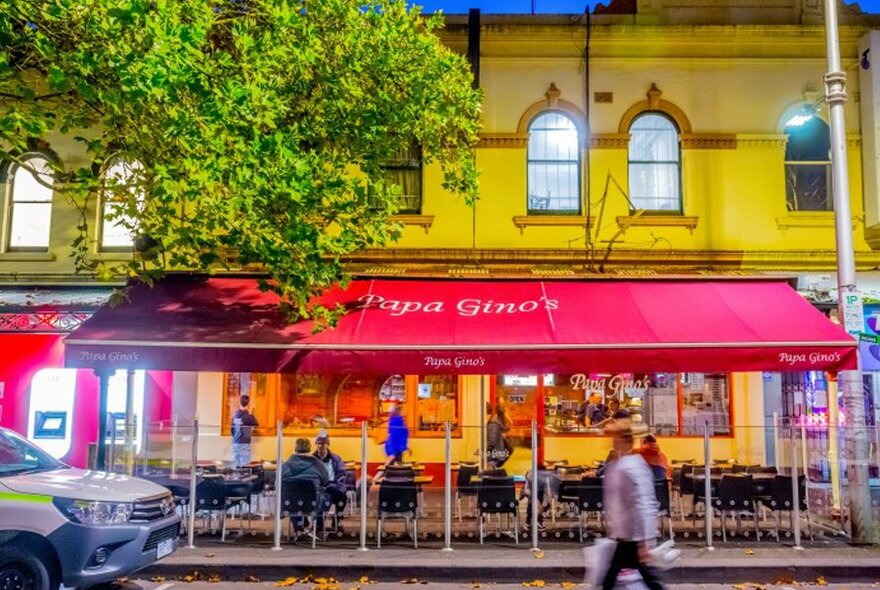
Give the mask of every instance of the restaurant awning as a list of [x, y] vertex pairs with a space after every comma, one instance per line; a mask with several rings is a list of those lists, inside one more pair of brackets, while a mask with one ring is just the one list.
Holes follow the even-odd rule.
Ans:
[[141, 285], [132, 287], [129, 301], [115, 307], [104, 307], [65, 340], [67, 366], [194, 371], [420, 373], [550, 373], [690, 371], [694, 372], [836, 370], [856, 367], [856, 342], [780, 280], [496, 280], [354, 279], [345, 290], [335, 287], [318, 299], [326, 305], [344, 305], [348, 311], [336, 328], [314, 333], [312, 321], [286, 322], [274, 294], [261, 292], [254, 278], [204, 278], [197, 280], [174, 277], [151, 288]]

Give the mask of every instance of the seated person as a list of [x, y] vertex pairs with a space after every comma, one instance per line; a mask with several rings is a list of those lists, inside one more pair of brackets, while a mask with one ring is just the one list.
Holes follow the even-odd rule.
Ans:
[[661, 451], [655, 435], [649, 434], [645, 437], [641, 447], [636, 451], [641, 455], [651, 468], [654, 475], [655, 479], [669, 479], [672, 475], [672, 469], [669, 461], [665, 454]]
[[[545, 516], [544, 513], [550, 505], [549, 500], [553, 497], [557, 496], [559, 491], [559, 480], [555, 478], [553, 470], [542, 469], [538, 469], [538, 495], [537, 526], [538, 530], [545, 530], [544, 520]], [[526, 473], [525, 480], [525, 484], [521, 487], [520, 500], [527, 499], [525, 529], [530, 531], [532, 514], [532, 471], [530, 470]]]
[[[317, 523], [317, 529], [319, 533], [323, 532], [323, 515], [328, 507], [327, 495], [324, 491], [328, 483], [327, 471], [322, 461], [312, 455], [308, 439], [298, 438], [295, 442], [295, 453], [282, 465], [282, 481], [309, 481], [314, 485], [318, 502], [316, 509]], [[295, 529], [301, 530], [306, 528], [303, 517], [292, 516], [291, 518]]]
[[321, 462], [327, 473], [328, 482], [324, 488], [330, 502], [336, 506], [337, 522], [341, 520], [347, 503], [347, 472], [345, 464], [341, 457], [330, 450], [329, 443], [329, 434], [323, 429], [316, 435], [314, 456]]

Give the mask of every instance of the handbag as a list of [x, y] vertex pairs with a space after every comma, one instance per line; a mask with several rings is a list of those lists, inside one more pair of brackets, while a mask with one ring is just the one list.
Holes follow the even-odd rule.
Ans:
[[674, 540], [670, 539], [654, 548], [649, 551], [650, 555], [650, 565], [656, 569], [661, 570], [667, 570], [674, 566], [674, 565], [681, 556], [682, 552], [675, 548]]
[[598, 538], [592, 546], [584, 547], [583, 551], [585, 574], [584, 582], [594, 588], [601, 586], [617, 545], [616, 541], [606, 538]]

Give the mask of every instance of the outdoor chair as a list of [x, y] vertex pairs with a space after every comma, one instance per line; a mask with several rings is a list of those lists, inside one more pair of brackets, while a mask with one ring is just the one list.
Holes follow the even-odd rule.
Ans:
[[[788, 511], [790, 520], [790, 531], [794, 530], [794, 518], [791, 476], [778, 475], [774, 477], [770, 490], [769, 497], [765, 497], [760, 500], [763, 505], [774, 513], [774, 533], [778, 543], [780, 540], [779, 524], [781, 512]], [[799, 475], [798, 482], [799, 510], [806, 513], [807, 525], [807, 531], [812, 539], [812, 530], [811, 517], [806, 496], [806, 481], [804, 475]]]
[[[380, 484], [378, 510], [377, 539], [377, 548], [381, 547], [382, 528], [385, 519], [391, 517], [405, 518], [407, 533], [411, 534], [415, 548], [418, 549], [418, 520], [420, 515], [418, 504], [418, 490], [413, 478], [386, 477]], [[412, 523], [412, 532], [410, 532], [410, 523]]]
[[210, 531], [210, 522], [211, 518], [215, 512], [219, 512], [221, 516], [221, 542], [225, 541], [226, 525], [226, 514], [230, 506], [226, 487], [222, 479], [216, 478], [204, 479], [196, 486], [196, 497], [195, 506], [190, 508], [202, 513], [205, 518], [203, 530]]
[[517, 545], [519, 541], [519, 505], [516, 499], [514, 478], [510, 477], [483, 476], [479, 485], [478, 494], [479, 527], [480, 543], [484, 543], [484, 517], [497, 513], [500, 527], [501, 515], [513, 516], [514, 525], [514, 537]]
[[584, 537], [584, 530], [589, 523], [589, 516], [592, 512], [598, 514], [598, 520], [600, 529], [604, 529], [603, 516], [604, 512], [603, 503], [603, 482], [602, 478], [596, 477], [585, 477], [581, 479], [578, 489], [579, 528], [580, 542], [583, 543]]
[[[552, 499], [552, 517], [554, 523], [557, 513], [559, 504], [563, 504], [570, 509], [573, 505], [575, 508], [579, 498], [580, 477], [577, 481], [567, 481], [560, 479], [558, 489], [556, 494]], [[572, 476], [582, 476], [584, 472], [583, 467], [557, 465], [554, 471], [559, 477]]]
[[[661, 518], [661, 524], [664, 516], [667, 521], [670, 541], [674, 537], [672, 525], [672, 517], [670, 497], [670, 486], [671, 482], [664, 477], [655, 479], [654, 483], [655, 495], [658, 505], [658, 517]], [[662, 535], [662, 525], [661, 527], [661, 537]]]
[[774, 466], [753, 465], [747, 467], [747, 473], [754, 474], [758, 473], [765, 474], [774, 474], [774, 475], [778, 473], [778, 469]]
[[475, 463], [460, 463], [456, 481], [456, 512], [460, 523], [462, 520], [462, 510], [461, 501], [463, 497], [468, 497], [475, 498], [478, 492], [479, 484], [472, 481], [473, 477], [479, 474], [479, 465]]
[[740, 475], [726, 474], [722, 476], [717, 498], [713, 498], [712, 507], [720, 512], [722, 528], [722, 538], [725, 543], [727, 539], [726, 530], [727, 516], [729, 512], [733, 512], [737, 525], [737, 532], [741, 532], [741, 517], [743, 513], [751, 515], [754, 520], [756, 539], [760, 539], [760, 534], [756, 506], [753, 499], [753, 479], [751, 475], [746, 474]]
[[682, 465], [679, 475], [679, 484], [678, 495], [679, 511], [682, 521], [684, 521], [685, 515], [683, 504], [684, 496], [690, 496], [692, 503], [692, 512], [695, 512], [696, 506], [694, 483], [692, 477], [694, 470], [694, 464], [686, 463]]
[[[319, 516], [319, 498], [314, 484], [307, 480], [288, 480], [282, 481], [280, 497], [282, 516], [290, 518], [287, 539], [291, 538], [291, 529], [294, 529], [294, 519], [300, 519], [303, 524], [303, 532], [307, 533], [311, 539], [312, 548], [316, 547], [318, 518], [323, 518], [323, 515]], [[306, 518], [311, 520], [310, 525], [306, 526]], [[294, 530], [294, 535], [299, 532]]]

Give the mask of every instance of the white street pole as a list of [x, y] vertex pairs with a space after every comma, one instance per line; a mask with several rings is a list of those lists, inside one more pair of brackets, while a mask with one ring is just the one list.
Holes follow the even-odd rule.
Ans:
[[[863, 329], [864, 322], [862, 300], [856, 285], [851, 210], [846, 145], [844, 107], [847, 97], [845, 84], [846, 75], [841, 66], [838, 33], [837, 0], [825, 0], [825, 8], [828, 72], [825, 76], [826, 100], [830, 110], [832, 180], [837, 252], [838, 292], [839, 313], [846, 330], [857, 338]], [[868, 444], [861, 370], [839, 372], [838, 379], [843, 395], [848, 434], [846, 447], [847, 477], [849, 485], [850, 519], [853, 541], [857, 543], [874, 543], [876, 539], [875, 527], [872, 521], [868, 476]], [[830, 399], [829, 405], [838, 403], [836, 399]]]
[[451, 543], [452, 535], [452, 529], [451, 508], [452, 504], [451, 463], [451, 425], [448, 420], [445, 424], [445, 468], [444, 472], [445, 478], [445, 483], [444, 487], [445, 495], [444, 524], [444, 548], [441, 550], [448, 552], [453, 550]]
[[282, 513], [283, 509], [282, 502], [282, 490], [283, 484], [282, 480], [283, 454], [283, 421], [278, 420], [276, 426], [276, 460], [275, 483], [275, 497], [276, 501], [274, 515], [274, 541], [273, 550], [281, 551]]

